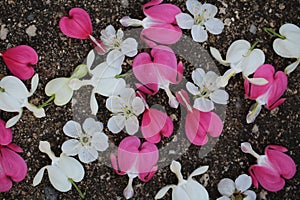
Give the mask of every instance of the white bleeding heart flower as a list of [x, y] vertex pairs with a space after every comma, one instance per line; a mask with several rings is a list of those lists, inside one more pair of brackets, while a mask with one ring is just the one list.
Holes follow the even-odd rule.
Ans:
[[223, 196], [217, 199], [218, 200], [255, 200], [256, 198], [256, 193], [253, 191], [248, 189], [252, 186], [252, 181], [251, 177], [245, 174], [241, 174], [243, 175], [238, 176], [236, 180], [234, 181], [228, 178], [225, 178], [220, 181], [218, 185], [218, 190]]
[[180, 163], [176, 161], [172, 161], [170, 168], [173, 173], [175, 173], [178, 179], [178, 184], [176, 185], [169, 185], [164, 187], [156, 194], [155, 199], [162, 199], [171, 187], [173, 189], [172, 196], [172, 200], [200, 200], [198, 199], [205, 200], [209, 200], [209, 196], [207, 191], [204, 186], [203, 186], [192, 178], [195, 176], [200, 175], [204, 173], [208, 170], [208, 166], [206, 166], [200, 167], [193, 171], [186, 181], [183, 177], [181, 173], [181, 165]]
[[83, 124], [83, 132], [79, 123], [72, 120], [68, 121], [63, 128], [64, 133], [68, 136], [74, 138], [66, 141], [62, 144], [62, 152], [69, 156], [74, 156], [78, 154], [80, 161], [84, 163], [89, 163], [95, 161], [98, 157], [98, 151], [104, 151], [109, 147], [108, 141], [108, 137], [103, 132], [103, 123], [96, 121], [92, 118], [87, 118]]
[[31, 81], [31, 89], [29, 92], [28, 90], [23, 82], [19, 79], [13, 76], [7, 76], [1, 79], [0, 84], [0, 110], [2, 110], [8, 112], [18, 112], [18, 115], [14, 117], [7, 121], [6, 125], [6, 129], [7, 128], [11, 127], [16, 124], [21, 117], [23, 111], [23, 107], [25, 107], [32, 112], [33, 112], [34, 116], [38, 118], [45, 117], [45, 112], [43, 108], [39, 108], [35, 106], [28, 102], [28, 98], [31, 97], [36, 90], [38, 85], [39, 79], [38, 74], [34, 75]]
[[196, 0], [187, 0], [186, 4], [188, 11], [194, 16], [192, 17], [191, 15], [184, 13], [180, 13], [176, 16], [176, 20], [178, 24], [179, 27], [183, 29], [191, 29], [191, 32], [193, 40], [197, 42], [203, 42], [207, 40], [208, 36], [207, 31], [208, 31], [212, 34], [217, 35], [221, 33], [223, 31], [224, 27], [224, 23], [219, 19], [215, 18], [215, 14], [216, 15], [218, 11], [217, 7], [208, 3], [202, 4]]
[[79, 182], [83, 179], [85, 172], [83, 167], [80, 163], [80, 162], [75, 159], [71, 157], [69, 157], [65, 154], [63, 153], [58, 157], [57, 158], [51, 150], [49, 142], [45, 141], [40, 141], [39, 147], [40, 151], [47, 154], [51, 160], [52, 161], [51, 165], [48, 165], [40, 169], [39, 171], [34, 178], [33, 182], [33, 186], [37, 186], [41, 181], [43, 177], [45, 169], [46, 171], [47, 169], [48, 173], [49, 179], [54, 188], [61, 192], [65, 192], [69, 191], [74, 183], [75, 182]]
[[130, 135], [131, 135], [135, 134], [138, 130], [139, 126], [139, 122], [137, 118], [138, 116], [144, 112], [145, 108], [145, 106], [142, 99], [141, 98], [136, 96], [134, 89], [130, 88], [126, 88], [121, 91], [119, 95], [112, 96], [107, 99], [106, 102], [106, 108], [112, 112], [113, 112], [113, 116], [108, 120], [108, 125], [107, 125], [109, 130], [114, 133], [119, 133], [125, 126], [126, 132]]
[[273, 48], [276, 53], [280, 56], [286, 58], [296, 58], [297, 60], [293, 63], [286, 67], [285, 72], [287, 74], [289, 74], [294, 71], [299, 64], [300, 62], [300, 29], [297, 25], [287, 23], [287, 24], [282, 25], [279, 30], [279, 34], [274, 34], [280, 38], [275, 39], [273, 43]]
[[255, 72], [258, 68], [260, 66], [265, 62], [265, 56], [263, 51], [259, 49], [255, 48], [257, 42], [251, 46], [249, 42], [245, 40], [237, 40], [232, 43], [228, 49], [226, 56], [226, 60], [223, 59], [220, 53], [216, 48], [210, 47], [210, 51], [213, 57], [221, 64], [226, 66], [230, 66], [230, 69], [226, 71], [219, 81], [219, 85], [223, 87], [227, 85], [230, 78], [238, 73], [242, 73], [244, 78], [248, 80], [251, 83], [258, 85], [264, 85], [268, 83], [266, 79], [260, 78], [249, 78], [249, 76]]
[[220, 88], [217, 83], [219, 77], [215, 72], [211, 71], [210, 71], [206, 73], [205, 72], [202, 68], [198, 68], [192, 72], [192, 79], [194, 83], [188, 82], [186, 83], [186, 87], [189, 92], [193, 95], [194, 95], [194, 103], [193, 107], [199, 110], [204, 112], [208, 112], [214, 109], [214, 103], [221, 104], [227, 104], [228, 102], [229, 97], [228, 93], [224, 90], [220, 89]]

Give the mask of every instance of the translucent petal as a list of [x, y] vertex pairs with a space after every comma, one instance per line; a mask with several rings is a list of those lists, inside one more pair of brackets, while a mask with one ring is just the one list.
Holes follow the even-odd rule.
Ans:
[[120, 92], [120, 97], [124, 102], [125, 104], [129, 106], [129, 104], [130, 106], [133, 100], [136, 96], [135, 92], [133, 88], [126, 88], [121, 91]]
[[131, 116], [125, 121], [125, 125], [126, 131], [129, 135], [133, 135], [134, 134], [138, 131], [139, 127], [139, 122], [136, 116]]
[[138, 45], [137, 41], [133, 38], [127, 38], [126, 41], [125, 39], [121, 45], [121, 50], [123, 54], [129, 57], [134, 57], [137, 53], [137, 49]]
[[211, 4], [207, 3], [206, 3], [202, 5], [200, 9], [200, 13], [203, 14], [204, 18], [206, 19], [210, 19], [214, 17], [217, 13], [218, 11], [217, 7]]
[[221, 20], [216, 18], [211, 18], [213, 19], [210, 19], [204, 23], [205, 26], [208, 31], [213, 34], [216, 35], [220, 34], [223, 30], [224, 28], [224, 24]]
[[197, 16], [200, 12], [201, 7], [202, 5], [199, 1], [195, 0], [187, 0], [186, 2], [186, 6], [188, 10], [193, 16]]
[[247, 190], [251, 187], [252, 181], [251, 177], [245, 174], [241, 174], [243, 175], [238, 176], [236, 180], [235, 179], [235, 183], [236, 189], [241, 191], [242, 192], [243, 192]]
[[72, 178], [75, 182], [78, 182], [82, 180], [84, 176], [85, 172], [83, 167], [80, 163], [80, 162], [75, 159], [71, 157], [68, 157], [64, 155], [61, 155], [60, 159], [58, 160], [56, 164], [64, 173], [68, 178]]
[[106, 108], [112, 112], [115, 113], [123, 112], [123, 108], [127, 107], [126, 106], [126, 105], [123, 99], [122, 99], [118, 96], [113, 96], [109, 97], [106, 101]]
[[135, 97], [132, 102], [132, 110], [134, 113], [134, 114], [138, 116], [139, 115], [144, 112], [145, 108], [145, 106], [142, 99], [138, 97]]
[[163, 198], [170, 188], [172, 188], [176, 185], [169, 185], [167, 186], [166, 186], [160, 189], [157, 193], [155, 197], [155, 199], [159, 199]]
[[125, 80], [121, 78], [117, 79], [115, 78], [112, 78], [108, 79], [98, 80], [93, 84], [95, 88], [94, 87], [94, 92], [107, 97], [110, 96], [115, 95], [121, 92], [125, 88], [126, 84]]
[[212, 92], [209, 96], [212, 101], [219, 104], [226, 104], [228, 103], [229, 95], [225, 90], [217, 89], [219, 90], [215, 90], [213, 93]]
[[89, 163], [95, 161], [98, 157], [98, 153], [96, 149], [92, 148], [83, 147], [85, 148], [80, 148], [79, 152], [78, 153], [79, 160], [84, 163]]
[[81, 126], [79, 123], [72, 120], [69, 121], [64, 125], [63, 130], [66, 135], [73, 138], [78, 138], [82, 135], [82, 131]]
[[254, 49], [250, 54], [249, 56], [245, 57], [241, 65], [242, 65], [243, 70], [243, 75], [247, 77], [248, 76], [251, 74], [253, 74], [258, 68], [259, 67], [263, 64], [264, 64], [265, 60], [265, 56], [262, 50], [258, 49]]
[[109, 66], [122, 66], [123, 62], [125, 58], [124, 54], [121, 51], [117, 50], [113, 50], [108, 53], [106, 61]]
[[216, 48], [210, 47], [210, 52], [215, 59], [221, 64], [225, 66], [229, 66], [229, 63], [227, 61], [223, 60], [223, 59], [220, 53]]
[[198, 199], [205, 200], [209, 200], [209, 196], [207, 190], [199, 183], [192, 179], [189, 179], [185, 186], [186, 193], [188, 194], [189, 198], [189, 200], [200, 200]]
[[214, 103], [209, 99], [202, 97], [195, 99], [193, 107], [203, 112], [208, 112], [214, 109]]
[[192, 27], [194, 24], [194, 20], [189, 14], [183, 13], [179, 13], [181, 14], [176, 15], [176, 20], [179, 27], [183, 29], [192, 29]]
[[97, 150], [98, 151], [105, 151], [108, 147], [109, 145], [108, 140], [108, 136], [106, 135], [102, 132], [98, 133], [98, 132], [94, 134], [91, 141], [91, 146]]
[[221, 180], [218, 185], [218, 191], [223, 195], [229, 197], [233, 194], [236, 188], [235, 189], [235, 184], [232, 179], [227, 178], [225, 178]]
[[77, 155], [79, 151], [82, 147], [82, 146], [78, 140], [74, 139], [69, 139], [71, 140], [68, 140], [63, 143], [61, 148], [63, 153], [64, 153], [69, 156], [73, 156]]
[[109, 130], [114, 133], [118, 133], [124, 128], [125, 124], [125, 117], [120, 115], [114, 115], [116, 116], [112, 116], [108, 121], [108, 124], [107, 125]]
[[256, 193], [255, 192], [251, 190], [246, 190], [248, 191], [242, 192], [247, 195], [247, 197], [243, 199], [246, 200], [256, 200]]
[[187, 82], [186, 85], [186, 87], [189, 93], [193, 94], [191, 95], [196, 95], [201, 94], [197, 86], [196, 86], [192, 83], [191, 82]]
[[192, 27], [192, 31], [191, 32], [193, 40], [197, 42], [203, 42], [207, 40], [208, 36], [207, 32], [208, 31], [204, 30], [204, 27], [199, 25], [195, 25]]
[[61, 192], [66, 192], [70, 190], [72, 186], [71, 184], [72, 183], [68, 181], [68, 178], [64, 172], [59, 168], [55, 166], [49, 166], [47, 167], [49, 179], [51, 183], [55, 189]]
[[94, 135], [94, 133], [98, 132], [102, 132], [103, 128], [103, 124], [101, 122], [94, 120], [96, 119], [90, 118], [86, 118], [84, 122], [82, 126], [83, 126], [83, 129], [86, 134], [90, 135]]
[[204, 78], [206, 73], [205, 72], [202, 68], [199, 68], [195, 69], [192, 73], [192, 79], [195, 84], [202, 89], [203, 88], [203, 84]]

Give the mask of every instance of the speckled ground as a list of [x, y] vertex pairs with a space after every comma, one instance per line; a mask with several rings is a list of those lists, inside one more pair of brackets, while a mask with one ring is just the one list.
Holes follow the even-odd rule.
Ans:
[[[235, 76], [226, 88], [230, 95], [230, 102], [227, 107], [223, 133], [212, 150], [203, 158], [201, 147], [189, 146], [178, 160], [182, 163], [184, 177], [188, 176], [193, 170], [202, 165], [209, 165], [209, 170], [204, 177], [196, 177], [197, 181], [207, 182], [206, 187], [212, 200], [220, 196], [217, 190], [217, 184], [223, 178], [228, 177], [234, 179], [241, 173], [246, 173], [250, 165], [256, 163], [254, 158], [241, 152], [239, 148], [241, 142], [249, 141], [258, 153], [263, 153], [265, 146], [269, 144], [279, 144], [289, 148], [288, 154], [297, 162], [297, 172], [294, 178], [287, 181], [284, 189], [276, 193], [267, 192], [260, 188], [256, 190], [259, 199], [279, 200], [300, 199], [300, 176], [299, 172], [300, 156], [300, 121], [299, 117], [300, 109], [300, 67], [289, 76], [288, 89], [284, 95], [288, 100], [277, 110], [270, 112], [264, 108], [254, 124], [246, 124], [245, 117], [252, 103], [244, 97], [242, 76]], [[7, 35], [1, 35], [0, 44], [1, 51], [13, 46], [24, 44], [32, 46], [39, 55], [39, 63], [35, 68], [40, 77], [40, 82], [37, 92], [31, 99], [31, 103], [40, 104], [48, 99], [44, 92], [44, 88], [47, 82], [56, 77], [69, 76], [74, 68], [83, 61], [92, 46], [88, 41], [67, 38], [59, 31], [58, 20], [74, 7], [82, 7], [90, 14], [94, 29], [93, 33], [95, 37], [100, 36], [100, 30], [111, 24], [118, 28], [122, 28], [117, 20], [126, 15], [136, 18], [143, 19], [141, 7], [146, 1], [120, 0], [111, 1], [105, 0], [92, 1], [86, 0], [81, 1], [53, 0], [1, 0], [0, 5], [0, 28], [9, 30]], [[277, 70], [283, 70], [292, 60], [281, 58], [274, 53], [272, 47], [273, 37], [262, 31], [263, 27], [270, 27], [278, 30], [283, 23], [293, 23], [299, 26], [300, 15], [299, 10], [300, 4], [299, 0], [283, 1], [284, 0], [251, 1], [247, 0], [217, 1], [207, 0], [219, 8], [220, 13], [216, 16], [225, 21], [226, 26], [222, 34], [218, 36], [209, 35], [209, 40], [201, 45], [208, 51], [209, 46], [217, 47], [224, 56], [231, 42], [238, 39], [245, 39], [252, 43], [259, 39], [258, 47], [266, 53], [266, 62], [275, 66]], [[51, 142], [54, 152], [59, 155], [61, 144], [67, 139], [62, 132], [62, 128], [66, 122], [75, 116], [70, 102], [67, 106], [60, 107], [53, 105], [46, 107], [47, 118], [36, 119], [29, 111], [25, 111], [21, 119], [13, 129], [15, 143], [22, 147], [25, 152], [21, 154], [25, 159], [29, 168], [27, 177], [23, 182], [14, 184], [13, 189], [6, 193], [0, 194], [0, 199], [22, 199], [26, 200], [37, 199], [80, 199], [75, 189], [65, 193], [61, 193], [54, 190], [46, 176], [41, 184], [36, 187], [31, 186], [33, 179], [38, 170], [50, 162], [49, 158], [38, 150], [38, 144], [40, 140], [47, 140]], [[123, 199], [122, 192], [127, 183], [127, 176], [117, 176], [112, 169], [104, 164], [100, 160], [85, 166], [86, 174], [82, 182], [78, 185], [86, 195], [86, 199]], [[133, 199], [145, 200], [152, 199], [160, 188], [177, 181], [175, 175], [170, 172], [169, 168], [165, 167], [157, 172], [150, 182], [144, 183], [138, 180], [134, 180], [135, 195]], [[168, 114], [173, 114], [176, 127], [181, 127], [180, 114], [177, 110], [168, 109]], [[101, 107], [97, 117], [105, 124], [109, 113]], [[159, 93], [157, 99], [151, 99], [163, 105], [166, 100], [164, 93]], [[117, 136], [110, 135], [110, 139], [117, 144], [126, 134], [121, 134]], [[189, 79], [193, 66], [186, 65], [185, 77]], [[1, 76], [9, 74], [1, 60], [0, 69]], [[175, 1], [168, 1], [176, 4], [185, 11], [184, 0]], [[6, 120], [14, 115], [0, 111], [0, 117]], [[219, 71], [224, 74], [226, 68], [217, 64]], [[99, 102], [103, 103], [104, 98], [98, 97]], [[170, 200], [170, 193], [164, 198]], [[190, 32], [184, 32], [188, 37]]]

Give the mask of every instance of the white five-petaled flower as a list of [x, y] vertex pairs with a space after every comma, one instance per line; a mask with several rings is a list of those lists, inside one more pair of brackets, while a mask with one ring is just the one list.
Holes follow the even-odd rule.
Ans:
[[179, 13], [181, 14], [176, 15], [176, 20], [178, 24], [179, 27], [183, 29], [191, 29], [191, 32], [193, 40], [197, 42], [202, 42], [206, 41], [208, 37], [207, 30], [211, 33], [216, 35], [221, 33], [222, 32], [224, 28], [224, 24], [223, 23], [220, 19], [214, 18], [218, 11], [217, 7], [208, 3], [202, 4], [196, 0], [187, 0], [186, 5], [188, 10], [193, 16], [193, 17], [188, 14], [184, 13]]
[[63, 128], [64, 133], [68, 136], [74, 138], [66, 141], [62, 144], [62, 152], [69, 156], [74, 156], [78, 154], [79, 160], [85, 163], [89, 163], [95, 161], [98, 157], [98, 151], [104, 151], [109, 147], [108, 141], [108, 137], [103, 132], [103, 123], [96, 121], [92, 118], [88, 118], [83, 122], [83, 127], [84, 133], [82, 130], [80, 124], [76, 122], [71, 120], [67, 122]]
[[286, 67], [285, 71], [286, 75], [294, 71], [299, 64], [300, 62], [300, 28], [297, 26], [293, 24], [285, 24], [280, 27], [279, 32], [280, 33], [279, 38], [275, 39], [273, 43], [273, 48], [276, 53], [280, 56], [287, 58], [296, 58], [297, 60], [293, 63]]
[[16, 112], [20, 113], [16, 116], [7, 121], [6, 125], [6, 129], [16, 124], [21, 117], [23, 111], [23, 107], [25, 107], [32, 112], [33, 112], [34, 116], [39, 118], [44, 117], [45, 117], [45, 112], [43, 108], [39, 108], [35, 106], [28, 102], [28, 98], [33, 95], [33, 94], [37, 88], [39, 80], [38, 75], [39, 74], [37, 74], [32, 77], [31, 84], [31, 90], [29, 91], [21, 80], [13, 76], [7, 76], [1, 79], [0, 84], [0, 110], [2, 110], [8, 112]]
[[106, 101], [106, 108], [112, 112], [113, 112], [113, 116], [108, 120], [108, 128], [111, 132], [115, 133], [119, 133], [125, 126], [126, 132], [130, 135], [131, 135], [135, 134], [138, 130], [139, 126], [139, 122], [137, 118], [140, 114], [144, 112], [145, 106], [142, 99], [140, 97], [136, 97], [136, 95], [134, 89], [130, 88], [126, 88], [121, 91], [119, 95], [109, 97]]
[[211, 71], [210, 71], [206, 73], [205, 72], [202, 68], [198, 68], [192, 72], [192, 77], [194, 84], [190, 82], [187, 82], [186, 87], [189, 92], [193, 95], [195, 96], [194, 104], [193, 107], [199, 110], [204, 112], [208, 112], [214, 109], [214, 103], [221, 104], [227, 104], [229, 97], [228, 93], [224, 90], [220, 89], [218, 86], [217, 81], [219, 77], [215, 72]]
[[219, 191], [223, 196], [217, 199], [218, 200], [255, 200], [256, 198], [256, 193], [251, 190], [247, 190], [251, 187], [252, 181], [251, 177], [245, 174], [242, 174], [234, 181], [228, 178], [225, 178], [220, 181], [218, 185], [218, 189]]
[[227, 85], [230, 78], [236, 74], [242, 72], [244, 78], [250, 82], [257, 85], [264, 85], [268, 83], [267, 79], [261, 78], [249, 78], [249, 76], [255, 72], [265, 61], [265, 56], [263, 51], [259, 49], [254, 48], [257, 42], [251, 46], [249, 42], [245, 40], [237, 40], [232, 43], [228, 49], [226, 56], [226, 60], [223, 59], [220, 53], [216, 48], [210, 47], [210, 51], [213, 57], [221, 64], [226, 66], [230, 66], [230, 69], [226, 71], [219, 81], [219, 85], [223, 87]]
[[[118, 57], [114, 59], [118, 59], [120, 62], [124, 62], [125, 56], [132, 57], [136, 55], [137, 53], [137, 48], [138, 44], [136, 40], [133, 38], [128, 38], [124, 40], [123, 41], [124, 33], [120, 28], [117, 32], [115, 29], [112, 25], [108, 25], [105, 29], [101, 31], [101, 40], [103, 43], [105, 47], [106, 52], [112, 50], [109, 54], [112, 52], [116, 51], [120, 51], [122, 54]], [[110, 62], [110, 60], [107, 61]]]
[[70, 87], [70, 83], [75, 79], [79, 79], [83, 77], [87, 74], [88, 70], [86, 65], [82, 64], [78, 66], [77, 66], [73, 73], [72, 74], [70, 78], [64, 77], [56, 78], [47, 83], [46, 87], [45, 88], [45, 92], [47, 96], [51, 96], [54, 95], [54, 101], [55, 105], [62, 106], [66, 104], [70, 101], [73, 96], [74, 89]]
[[33, 186], [34, 186], [38, 185], [41, 181], [43, 177], [45, 169], [47, 169], [50, 182], [58, 191], [65, 192], [69, 191], [71, 189], [72, 185], [71, 181], [78, 182], [82, 180], [85, 172], [83, 167], [80, 163], [80, 162], [75, 159], [71, 157], [69, 157], [63, 153], [59, 156], [61, 157], [56, 157], [52, 151], [51, 150], [49, 142], [45, 141], [40, 141], [39, 148], [41, 152], [45, 153], [49, 156], [52, 161], [51, 165], [48, 165], [40, 169], [39, 171], [34, 178], [33, 182]]
[[181, 165], [180, 163], [176, 161], [172, 161], [170, 168], [173, 173], [175, 173], [178, 179], [178, 184], [176, 185], [169, 185], [164, 187], [156, 194], [155, 199], [161, 199], [168, 191], [171, 187], [173, 189], [172, 196], [172, 200], [200, 200], [198, 199], [204, 200], [208, 200], [209, 196], [207, 191], [204, 186], [203, 186], [199, 183], [193, 179], [193, 177], [204, 173], [208, 170], [208, 166], [206, 166], [200, 167], [193, 171], [191, 175], [189, 176], [187, 180], [183, 179], [183, 177], [181, 173]]

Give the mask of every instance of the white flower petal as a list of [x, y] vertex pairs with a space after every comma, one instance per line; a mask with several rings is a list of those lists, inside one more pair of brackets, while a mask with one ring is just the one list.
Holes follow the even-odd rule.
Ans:
[[179, 182], [183, 180], [183, 177], [181, 171], [181, 166], [180, 162], [176, 161], [173, 160], [170, 166], [170, 170], [174, 173], [175, 173], [177, 177], [179, 180]]
[[198, 98], [194, 100], [194, 104], [193, 106], [194, 108], [199, 110], [203, 112], [208, 112], [214, 109], [214, 105], [212, 101], [206, 98], [202, 97]]
[[258, 68], [259, 67], [263, 64], [264, 64], [265, 60], [265, 56], [262, 50], [258, 49], [254, 49], [250, 54], [249, 56], [245, 57], [241, 65], [242, 65], [243, 69], [243, 75], [247, 77], [248, 76], [251, 74], [253, 74]]
[[107, 54], [107, 58], [106, 61], [109, 66], [118, 67], [122, 66], [123, 62], [125, 58], [124, 54], [121, 51], [117, 50], [114, 50], [110, 51], [108, 55]]
[[246, 200], [256, 200], [256, 193], [255, 192], [251, 190], [246, 190], [248, 191], [242, 192], [247, 195], [247, 197], [243, 199]]
[[124, 36], [124, 31], [123, 33], [122, 29], [118, 29], [116, 36], [117, 40], [121, 41], [122, 40]]
[[78, 153], [79, 160], [84, 163], [89, 163], [95, 161], [98, 157], [98, 153], [96, 149], [92, 148], [88, 148], [84, 147], [85, 148], [81, 148]]
[[22, 115], [22, 112], [24, 111], [20, 110], [18, 114], [18, 115], [15, 116], [10, 119], [6, 122], [6, 126], [4, 127], [9, 128], [13, 126], [18, 122]]
[[136, 116], [131, 116], [125, 121], [125, 125], [126, 131], [129, 135], [133, 135], [134, 134], [138, 131], [139, 127], [139, 122]]
[[251, 46], [249, 42], [245, 40], [237, 40], [232, 43], [228, 49], [226, 56], [226, 61], [230, 63], [237, 63], [241, 61], [249, 50]]
[[82, 146], [78, 140], [74, 139], [69, 139], [71, 140], [68, 140], [63, 143], [61, 148], [63, 153], [64, 153], [69, 156], [73, 156], [77, 155]]
[[0, 92], [0, 109], [7, 112], [16, 112], [22, 109], [23, 105], [23, 102], [27, 100], [27, 98], [23, 99], [20, 99], [16, 98], [8, 93], [4, 92]]
[[68, 178], [72, 178], [75, 182], [78, 182], [82, 180], [84, 176], [85, 172], [83, 167], [80, 162], [75, 159], [71, 157], [68, 157], [63, 154], [62, 154], [60, 158], [56, 163], [57, 166], [65, 173]]
[[185, 186], [186, 190], [187, 195], [188, 193], [189, 199], [190, 200], [200, 200], [198, 199], [205, 200], [209, 200], [209, 196], [207, 191], [201, 184], [196, 181], [192, 179], [189, 179], [186, 184]]
[[208, 36], [207, 32], [208, 31], [204, 30], [204, 27], [199, 25], [193, 25], [191, 33], [192, 35], [193, 40], [197, 42], [203, 42], [207, 40]]
[[241, 174], [243, 175], [238, 176], [236, 180], [235, 179], [235, 183], [236, 189], [241, 191], [242, 192], [243, 192], [247, 190], [251, 187], [252, 181], [251, 177], [245, 174]]
[[121, 98], [122, 98], [126, 105], [129, 105], [127, 106], [131, 105], [131, 104], [133, 100], [136, 96], [135, 91], [133, 88], [124, 88], [119, 94]]
[[26, 98], [30, 96], [30, 94], [24, 84], [21, 80], [13, 76], [6, 76], [2, 78], [0, 82], [0, 87], [4, 89], [6, 94], [7, 92], [9, 95], [14, 97], [18, 99], [22, 99]]
[[32, 77], [31, 82], [31, 88], [29, 96], [30, 95], [31, 97], [36, 90], [38, 86], [39, 81], [39, 77], [38, 74], [36, 74]]
[[100, 122], [95, 120], [96, 119], [90, 118], [86, 118], [82, 126], [85, 133], [92, 136], [93, 134], [94, 136], [94, 133], [98, 132], [102, 132], [103, 128], [103, 123]]
[[123, 112], [123, 108], [127, 106], [126, 105], [123, 99], [122, 99], [118, 96], [113, 96], [109, 97], [106, 101], [106, 108], [110, 111], [114, 113], [116, 113]]
[[197, 16], [200, 12], [200, 11], [202, 4], [197, 0], [187, 0], [186, 5], [186, 6], [188, 10], [193, 16]]
[[207, 3], [206, 3], [202, 5], [200, 11], [201, 14], [202, 12], [205, 19], [210, 19], [214, 17], [217, 13], [218, 11], [217, 7], [211, 4]]
[[232, 200], [230, 198], [226, 196], [222, 196], [222, 197], [216, 199], [219, 200]]
[[249, 82], [256, 85], [264, 85], [268, 83], [268, 81], [266, 79], [262, 78], [250, 78], [246, 77]]
[[189, 196], [188, 195], [184, 189], [182, 187], [178, 186], [174, 188], [172, 194], [172, 200], [190, 200]]
[[42, 180], [44, 173], [45, 169], [49, 166], [44, 166], [46, 167], [41, 168], [35, 176], [33, 180], [33, 186], [37, 186]]
[[208, 31], [213, 34], [216, 35], [220, 34], [223, 30], [224, 28], [224, 24], [221, 20], [216, 18], [211, 18], [213, 19], [210, 19], [204, 23], [205, 26]]
[[137, 49], [138, 45], [137, 41], [133, 38], [128, 38], [122, 42], [121, 46], [121, 50], [123, 54], [129, 57], [134, 57], [137, 53], [138, 52]]
[[98, 111], [98, 105], [97, 100], [95, 96], [95, 92], [93, 88], [90, 99], [90, 107], [93, 115], [96, 115]]
[[108, 122], [107, 126], [110, 131], [114, 133], [118, 133], [124, 128], [125, 124], [125, 117], [120, 115], [114, 115], [116, 116], [112, 116], [108, 121]]
[[63, 128], [63, 132], [68, 136], [74, 138], [78, 138], [82, 135], [82, 131], [81, 126], [79, 123], [72, 120], [69, 121], [65, 124]]
[[192, 83], [191, 82], [187, 82], [186, 84], [186, 88], [190, 94], [191, 93], [192, 95], [196, 95], [200, 94], [200, 92], [197, 86], [196, 86]]
[[46, 95], [49, 96], [55, 95], [55, 97], [54, 101], [55, 105], [61, 106], [67, 104], [71, 99], [73, 95], [73, 90], [68, 86], [70, 78], [56, 78], [47, 83], [45, 90]]
[[246, 119], [247, 123], [253, 123], [256, 118], [259, 114], [261, 110], [261, 106], [262, 108], [261, 104], [255, 103], [257, 104], [252, 105], [247, 115]]
[[86, 62], [87, 68], [90, 72], [91, 71], [93, 63], [95, 59], [95, 55], [94, 50], [91, 50], [88, 54]]
[[212, 101], [219, 104], [226, 104], [228, 103], [229, 95], [225, 90], [217, 89], [219, 90], [215, 90], [213, 93], [212, 92], [209, 96]]
[[115, 78], [112, 78], [108, 79], [98, 80], [94, 85], [94, 92], [106, 97], [119, 94], [125, 88], [126, 84], [125, 80], [121, 78], [117, 79]]
[[33, 112], [34, 116], [38, 118], [41, 118], [46, 116], [44, 108], [39, 108], [34, 105], [30, 104], [31, 103], [26, 102], [25, 107], [32, 112]]
[[176, 20], [179, 27], [183, 29], [191, 29], [194, 24], [194, 20], [189, 14], [183, 13], [179, 13], [181, 14], [176, 15]]
[[199, 68], [195, 69], [192, 73], [192, 79], [195, 84], [202, 90], [204, 83], [203, 85], [204, 78], [206, 73], [205, 72], [202, 68]]
[[210, 52], [215, 59], [221, 64], [225, 66], [229, 66], [231, 64], [226, 61], [224, 60], [223, 59], [220, 53], [216, 48], [212, 47], [210, 47]]
[[204, 79], [204, 83], [206, 87], [207, 88], [211, 91], [215, 90], [216, 88], [217, 90], [217, 80], [219, 77], [216, 73], [212, 71], [208, 71], [205, 75]]
[[218, 190], [220, 193], [221, 194], [225, 196], [229, 197], [234, 193], [235, 189], [235, 184], [232, 179], [227, 178], [225, 178], [221, 180], [218, 185]]
[[51, 183], [55, 189], [61, 192], [66, 192], [70, 190], [72, 186], [70, 181], [68, 181], [68, 177], [66, 175], [61, 169], [56, 166], [49, 166], [47, 167], [49, 179]]
[[300, 62], [300, 58], [298, 58], [295, 62], [287, 66], [284, 71], [286, 71], [284, 72], [288, 75], [295, 70], [297, 66], [298, 66]]
[[133, 113], [137, 116], [143, 113], [145, 109], [145, 106], [142, 99], [139, 97], [135, 97], [132, 102], [132, 109]]
[[100, 133], [95, 133], [92, 138], [91, 140], [91, 144], [93, 148], [94, 148], [98, 151], [105, 151], [109, 146], [108, 140], [108, 136], [106, 135], [102, 132]]
[[225, 87], [228, 83], [228, 82], [232, 76], [233, 76], [237, 73], [236, 72], [234, 69], [230, 69], [226, 71], [221, 77], [217, 79], [217, 85], [220, 87]]
[[160, 189], [157, 193], [155, 197], [155, 199], [159, 199], [163, 198], [170, 188], [177, 187], [174, 185], [169, 185], [167, 186], [166, 186]]
[[209, 166], [203, 166], [201, 167], [200, 167], [195, 170], [190, 174], [189, 179], [193, 177], [194, 176], [200, 175], [203, 174], [208, 170]]
[[96, 66], [91, 72], [93, 76], [92, 79], [92, 81], [96, 81], [100, 79], [100, 80], [110, 78], [112, 78], [121, 73], [122, 69], [121, 65], [116, 66], [114, 65], [108, 65], [108, 63], [107, 62], [103, 62]]

